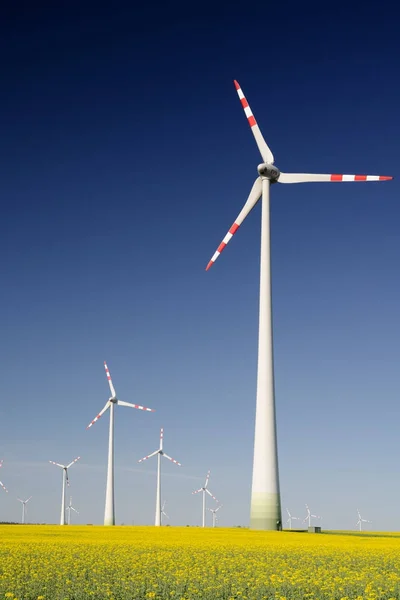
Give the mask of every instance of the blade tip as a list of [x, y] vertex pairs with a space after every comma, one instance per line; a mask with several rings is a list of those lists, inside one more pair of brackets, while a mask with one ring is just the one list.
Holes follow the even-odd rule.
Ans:
[[240, 86], [237, 80], [234, 80], [235, 89], [237, 90], [240, 89]]
[[207, 265], [206, 269], [204, 270], [208, 271], [211, 267], [213, 265], [213, 261], [210, 261]]

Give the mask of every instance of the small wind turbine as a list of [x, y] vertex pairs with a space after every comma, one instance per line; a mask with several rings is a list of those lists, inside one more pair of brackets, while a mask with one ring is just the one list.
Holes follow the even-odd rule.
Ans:
[[292, 516], [288, 509], [286, 507], [286, 510], [288, 514], [289, 518], [287, 519], [287, 523], [289, 523], [289, 528], [291, 531], [292, 527], [292, 520], [301, 520], [300, 518]]
[[322, 517], [312, 514], [311, 513], [309, 508], [307, 504], [304, 506], [306, 506], [307, 514], [303, 521], [303, 523], [307, 521], [308, 521], [308, 527], [311, 527], [311, 518], [321, 519]]
[[111, 396], [103, 408], [93, 421], [85, 428], [88, 429], [110, 408], [109, 443], [106, 494], [105, 508], [104, 525], [115, 525], [114, 481], [114, 409], [115, 405], [125, 406], [150, 412], [154, 412], [153, 409], [138, 405], [122, 401], [117, 398], [116, 394], [106, 362], [104, 362], [104, 365], [111, 393]]
[[192, 494], [196, 494], [202, 492], [203, 494], [203, 498], [202, 519], [202, 526], [204, 529], [206, 522], [206, 493], [218, 502], [217, 498], [212, 494], [208, 488], [207, 488], [210, 475], [210, 469], [207, 474], [204, 486], [193, 492], [192, 493]]
[[164, 501], [161, 508], [161, 524], [162, 522], [162, 517], [165, 516], [168, 520], [169, 518], [169, 517], [165, 511], [165, 509], [166, 501]]
[[[257, 387], [251, 504], [250, 529], [280, 530], [282, 521], [278, 464], [275, 407], [273, 345], [270, 252], [270, 188], [277, 183], [282, 184], [296, 184], [306, 182], [365, 182], [391, 180], [391, 176], [367, 175], [289, 173], [280, 171], [274, 164], [274, 157], [261, 132], [246, 98], [238, 82], [234, 81], [235, 87], [263, 161], [257, 168], [258, 174], [246, 202], [207, 265], [206, 270], [210, 269], [260, 199], [262, 204], [261, 225], [260, 277]], [[237, 283], [237, 273], [233, 281]]]
[[212, 514], [212, 526], [213, 528], [216, 527], [216, 523], [218, 522], [218, 518], [216, 514], [220, 508], [222, 508], [223, 505], [221, 504], [214, 509], [207, 508]]
[[[8, 493], [8, 490], [2, 482], [0, 480], [0, 485], [4, 490], [4, 491]], [[3, 465], [3, 459], [1, 459], [0, 462], [0, 469]]]
[[362, 518], [360, 514], [359, 509], [357, 509], [358, 519], [359, 517], [358, 523], [357, 521], [356, 526], [359, 526], [359, 531], [362, 531], [362, 523], [371, 523], [371, 521], [367, 520]]
[[22, 524], [26, 523], [25, 522], [26, 505], [32, 497], [32, 496], [27, 499], [28, 500], [23, 500], [19, 498], [16, 499], [22, 503]]
[[79, 456], [72, 461], [72, 462], [67, 465], [60, 464], [53, 461], [49, 461], [50, 463], [55, 465], [63, 469], [62, 492], [61, 510], [60, 525], [66, 525], [65, 516], [66, 492], [66, 485], [69, 486], [68, 469], [81, 458]]
[[161, 457], [163, 456], [178, 466], [183, 466], [179, 462], [172, 458], [163, 451], [163, 428], [161, 428], [160, 433], [160, 445], [158, 450], [149, 455], [144, 457], [138, 461], [138, 463], [142, 462], [158, 454], [157, 477], [156, 501], [155, 522], [155, 526], [161, 526], [161, 461]]
[[70, 525], [71, 521], [71, 510], [75, 512], [76, 514], [80, 514], [79, 513], [72, 505], [72, 497], [70, 497], [69, 505], [68, 505], [66, 510], [68, 511], [68, 525]]

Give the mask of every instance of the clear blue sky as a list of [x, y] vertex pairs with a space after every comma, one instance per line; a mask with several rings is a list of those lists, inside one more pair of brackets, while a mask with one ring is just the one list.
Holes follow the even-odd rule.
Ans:
[[[88, 431], [84, 429], [106, 402], [109, 393], [102, 362], [107, 359], [119, 397], [157, 409], [153, 415], [120, 407], [116, 412], [116, 522], [147, 524], [154, 520], [156, 460], [138, 465], [137, 460], [157, 448], [160, 425], [165, 427], [165, 451], [185, 465], [180, 469], [164, 460], [163, 493], [172, 524], [200, 524], [202, 498], [191, 495], [211, 468], [210, 488], [223, 504], [220, 525], [248, 525], [255, 409], [260, 211], [256, 208], [216, 265], [206, 274], [205, 266], [246, 200], [260, 158], [232, 83], [238, 78], [281, 170], [295, 171], [397, 175], [400, 106], [398, 8], [383, 4], [321, 6], [287, 3], [286, 7], [199, 5], [195, 14], [185, 5], [105, 3], [95, 8], [86, 3], [40, 3], [40, 7], [7, 7], [1, 18], [0, 150], [1, 154], [1, 344], [2, 389], [0, 433], [1, 478], [10, 494], [0, 493], [0, 519], [20, 519], [18, 496], [34, 496], [28, 506], [30, 521], [58, 522], [62, 474], [47, 461], [68, 462], [78, 455], [83, 458], [70, 471], [72, 501], [80, 513], [76, 523], [103, 522], [108, 429], [108, 415]], [[389, 183], [274, 186], [272, 208], [272, 252], [277, 418], [282, 501], [295, 515], [304, 516], [306, 501], [329, 528], [354, 528], [357, 507], [379, 529], [400, 529], [399, 424], [400, 353], [399, 204], [397, 179]]]

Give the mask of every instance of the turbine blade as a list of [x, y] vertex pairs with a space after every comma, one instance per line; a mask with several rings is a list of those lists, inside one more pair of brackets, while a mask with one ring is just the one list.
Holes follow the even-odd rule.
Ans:
[[107, 365], [105, 361], [104, 364], [107, 378], [112, 396], [114, 398], [116, 398], [116, 393], [114, 388], [109, 370]]
[[163, 445], [163, 428], [161, 428], [160, 431], [160, 448], [162, 451]]
[[206, 268], [206, 272], [217, 259], [228, 243], [257, 202], [262, 194], [262, 181], [259, 176], [254, 183], [252, 189], [246, 202], [238, 216], [209, 262]]
[[206, 488], [207, 487], [210, 475], [210, 470], [209, 470], [206, 477], [204, 488]]
[[203, 491], [203, 488], [201, 488], [197, 490], [192, 492], [192, 494], [196, 494]]
[[207, 489], [205, 489], [205, 492], [209, 494], [209, 496], [211, 496], [215, 501], [219, 502], [217, 498]]
[[81, 457], [79, 456], [76, 458], [68, 465], [67, 466], [66, 468], [68, 469], [69, 468], [78, 461]]
[[234, 79], [234, 84], [246, 116], [252, 131], [259, 150], [263, 159], [265, 163], [274, 163], [274, 157], [272, 152], [265, 141], [252, 112], [248, 103], [238, 82]]
[[49, 461], [49, 463], [53, 464], [62, 468], [65, 468], [65, 465], [60, 464], [53, 461]]
[[33, 497], [32, 496], [30, 497], [25, 501], [26, 503], [30, 501], [29, 500]]
[[139, 460], [138, 459], [138, 463], [142, 462], [146, 460], [159, 453], [159, 450], [157, 450], [151, 454], [146, 456]]
[[394, 178], [390, 176], [368, 175], [355, 175], [333, 174], [317, 174], [295, 173], [281, 173], [277, 181], [280, 183], [290, 183], [317, 182], [346, 182], [369, 181], [378, 181], [391, 180]]
[[75, 508], [71, 506], [72, 507], [68, 507], [68, 508], [72, 508], [70, 509], [72, 510], [76, 513], [79, 514], [79, 513]]
[[172, 458], [168, 455], [164, 453], [162, 453], [162, 457], [163, 456], [175, 464], [179, 465], [177, 466], [183, 466], [179, 462]]
[[143, 406], [130, 403], [118, 400], [117, 403], [118, 405], [130, 407], [137, 409], [146, 411], [151, 412], [155, 412], [155, 410], [150, 408], [145, 407]]
[[0, 480], [0, 485], [8, 494], [8, 490], [2, 482]]
[[86, 429], [89, 429], [104, 413], [109, 407], [110, 406], [110, 402], [108, 400], [104, 407], [100, 412], [87, 427]]
[[289, 517], [291, 517], [291, 515], [288, 509], [286, 507], [287, 514], [288, 512]]

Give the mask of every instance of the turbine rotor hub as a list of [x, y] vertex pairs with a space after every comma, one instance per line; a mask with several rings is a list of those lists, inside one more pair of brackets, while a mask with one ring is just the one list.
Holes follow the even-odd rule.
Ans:
[[280, 172], [278, 168], [271, 164], [267, 163], [263, 163], [259, 165], [258, 165], [257, 169], [260, 176], [264, 178], [268, 179], [273, 183], [277, 182], [279, 178], [280, 174]]
[[109, 401], [112, 403], [117, 404], [118, 401], [117, 398], [109, 398]]

